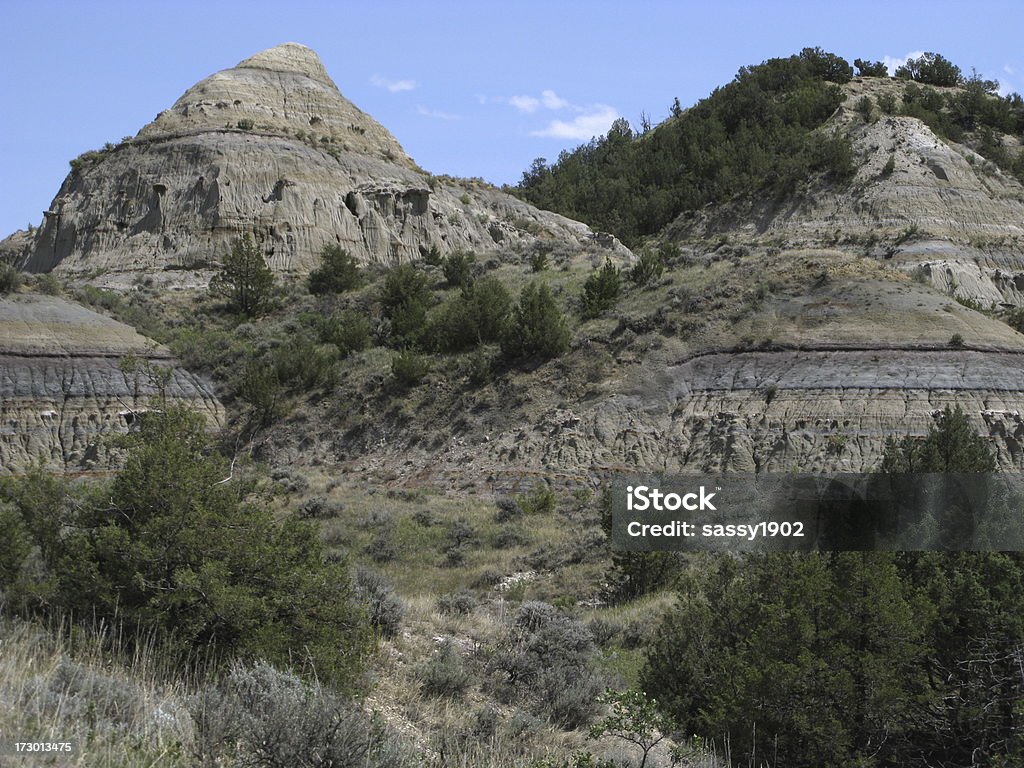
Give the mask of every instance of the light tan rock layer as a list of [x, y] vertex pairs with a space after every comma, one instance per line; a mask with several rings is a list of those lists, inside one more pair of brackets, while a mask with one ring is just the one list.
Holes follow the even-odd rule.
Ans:
[[633, 256], [611, 236], [598, 236], [580, 223], [532, 207], [485, 184], [433, 177], [416, 168], [389, 132], [341, 96], [315, 53], [302, 46], [287, 44], [263, 52], [194, 86], [133, 139], [84, 160], [65, 180], [27, 250], [10, 239], [6, 247], [27, 271], [68, 274], [179, 272], [182, 284], [190, 281], [181, 270], [207, 270], [228, 251], [234, 238], [250, 233], [260, 243], [271, 267], [278, 272], [307, 272], [317, 264], [322, 246], [338, 243], [364, 262], [398, 263], [420, 257], [425, 249], [435, 247], [443, 254], [464, 248], [482, 252], [513, 248], [543, 239], [584, 250], [601, 250], [624, 261]]

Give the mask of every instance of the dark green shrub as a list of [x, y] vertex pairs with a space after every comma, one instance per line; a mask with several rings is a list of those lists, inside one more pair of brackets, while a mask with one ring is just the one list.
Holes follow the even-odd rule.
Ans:
[[277, 379], [283, 386], [298, 391], [307, 392], [320, 388], [330, 388], [334, 386], [337, 374], [336, 365], [338, 355], [334, 349], [304, 341], [297, 341], [277, 348], [272, 355], [272, 363]]
[[548, 267], [549, 257], [547, 250], [538, 250], [530, 255], [530, 262], [531, 272], [536, 273], [542, 272]]
[[965, 345], [965, 341], [962, 335], [958, 333], [952, 335], [949, 341], [949, 346], [956, 348], [963, 348]]
[[59, 279], [51, 273], [42, 273], [34, 276], [33, 281], [33, 288], [38, 292], [45, 295], [58, 296], [63, 293], [63, 285]]
[[266, 426], [284, 415], [283, 388], [275, 370], [262, 362], [254, 361], [247, 364], [235, 386], [237, 397], [252, 407], [256, 422]]
[[931, 52], [926, 52], [920, 57], [909, 59], [896, 70], [895, 77], [905, 79], [909, 79], [929, 85], [945, 87], [954, 87], [963, 84], [964, 80], [961, 69], [939, 54]]
[[316, 528], [293, 518], [277, 524], [270, 510], [245, 501], [249, 490], [230, 461], [213, 452], [204, 419], [171, 402], [139, 419], [139, 430], [125, 437], [125, 466], [105, 488], [67, 504], [30, 477], [12, 491], [0, 492], [17, 506], [57, 584], [51, 605], [61, 610], [160, 631], [170, 652], [180, 652], [183, 660], [200, 648], [219, 661], [234, 657], [259, 657], [282, 663], [300, 664], [341, 689], [353, 689], [361, 683], [361, 661], [372, 645], [364, 612], [355, 603], [345, 563], [325, 563]]
[[886, 114], [895, 114], [897, 110], [897, 101], [895, 96], [890, 93], [882, 93], [877, 96], [877, 102], [880, 110]]
[[410, 350], [404, 350], [396, 354], [392, 361], [391, 368], [394, 379], [402, 387], [410, 388], [419, 385], [430, 372], [431, 366], [427, 357]]
[[328, 344], [332, 344], [336, 347], [343, 358], [368, 348], [372, 342], [373, 328], [371, 322], [366, 316], [353, 310], [342, 310], [325, 317], [319, 318], [317, 322], [317, 330], [320, 342]]
[[442, 267], [445, 278], [450, 287], [465, 287], [472, 282], [474, 269], [476, 261], [475, 254], [465, 251], [456, 251], [444, 258]]
[[539, 482], [530, 493], [522, 495], [516, 497], [516, 503], [524, 515], [548, 515], [554, 513], [556, 502], [556, 494], [546, 485]]
[[534, 358], [551, 359], [559, 357], [569, 348], [570, 332], [565, 318], [547, 286], [532, 283], [523, 288], [519, 301], [513, 310], [508, 327], [501, 340], [501, 348], [506, 357], [515, 360]]
[[621, 278], [619, 269], [613, 265], [609, 258], [601, 269], [591, 274], [585, 282], [582, 299], [582, 314], [585, 319], [593, 318], [614, 307], [621, 292]]
[[1019, 307], [1008, 312], [1004, 319], [1009, 326], [1020, 333], [1024, 333], [1024, 308]]
[[391, 340], [398, 346], [417, 343], [421, 337], [426, 323], [427, 313], [433, 302], [433, 294], [430, 289], [426, 275], [411, 265], [401, 265], [392, 269], [386, 274], [380, 293], [380, 302], [384, 316], [390, 323]]
[[465, 287], [458, 297], [450, 300], [440, 307], [429, 320], [429, 330], [427, 334], [433, 348], [442, 352], [456, 352], [470, 349], [480, 344], [498, 341], [505, 330], [512, 307], [512, 298], [503, 284], [498, 278], [492, 276], [483, 278]]
[[22, 277], [20, 272], [11, 264], [0, 262], [0, 295], [5, 295], [15, 292], [22, 283]]
[[445, 262], [437, 245], [433, 244], [428, 248], [422, 245], [419, 246], [420, 255], [425, 264], [432, 266], [439, 267]]
[[884, 62], [865, 60], [859, 58], [854, 60], [854, 65], [857, 69], [857, 75], [863, 77], [888, 77], [888, 70]]
[[858, 113], [865, 122], [872, 122], [872, 119], [874, 104], [872, 100], [868, 95], [863, 95], [856, 103], [855, 107]]
[[632, 268], [629, 273], [630, 280], [638, 285], [646, 285], [660, 279], [664, 271], [665, 264], [661, 252], [647, 250], [642, 252], [637, 263]]
[[239, 119], [236, 124], [239, 129], [244, 130], [252, 130], [255, 126], [254, 120], [247, 118]]
[[321, 265], [310, 273], [308, 280], [309, 292], [315, 295], [336, 294], [355, 289], [362, 283], [362, 275], [357, 260], [345, 250], [336, 244], [324, 246], [321, 255]]
[[212, 295], [225, 299], [234, 310], [246, 316], [255, 317], [265, 310], [272, 294], [275, 278], [258, 247], [248, 235], [233, 241], [230, 253], [224, 257], [219, 270], [210, 281], [209, 290]]

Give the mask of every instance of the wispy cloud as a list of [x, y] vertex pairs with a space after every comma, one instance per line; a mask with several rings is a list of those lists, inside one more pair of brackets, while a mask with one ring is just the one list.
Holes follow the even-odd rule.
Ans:
[[452, 121], [462, 119], [461, 115], [443, 112], [443, 111], [432, 109], [422, 105], [417, 105], [416, 110], [417, 114], [427, 117], [443, 120]]
[[607, 105], [595, 105], [570, 120], [552, 120], [545, 128], [531, 132], [530, 136], [579, 140], [587, 140], [595, 136], [606, 133], [614, 121], [620, 117], [616, 109]]
[[552, 89], [544, 89], [537, 95], [524, 94], [507, 97], [500, 96], [496, 97], [477, 96], [479, 104], [496, 103], [507, 104], [521, 113], [531, 115], [546, 111], [557, 112], [562, 111], [576, 114], [572, 118], [556, 119], [550, 120], [545, 127], [530, 131], [529, 135], [536, 137], [585, 140], [607, 132], [613, 122], [621, 116], [615, 108], [605, 104], [577, 105], [559, 95]]
[[531, 114], [537, 112], [540, 108], [555, 111], [573, 107], [569, 101], [559, 96], [552, 89], [546, 89], [541, 92], [540, 97], [529, 95], [517, 95], [498, 100], [505, 101], [520, 112]]
[[552, 90], [543, 90], [541, 96], [541, 101], [545, 108], [552, 110], [558, 110], [570, 107], [571, 106], [568, 101], [556, 95], [556, 93]]
[[528, 113], [536, 112], [539, 108], [541, 103], [539, 99], [533, 96], [521, 95], [519, 96], [513, 96], [508, 98], [508, 103], [521, 112]]
[[411, 91], [415, 89], [417, 85], [415, 81], [410, 79], [392, 80], [383, 77], [375, 73], [371, 78], [371, 84], [385, 89], [392, 93], [396, 93], [406, 91]]
[[920, 57], [926, 52], [918, 50], [908, 53], [901, 57], [884, 56], [882, 60], [891, 76], [895, 74], [896, 70], [910, 59]]

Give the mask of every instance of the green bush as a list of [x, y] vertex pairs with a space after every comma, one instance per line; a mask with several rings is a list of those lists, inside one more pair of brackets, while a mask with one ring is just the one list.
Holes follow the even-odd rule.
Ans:
[[601, 269], [591, 274], [584, 283], [582, 302], [582, 314], [585, 319], [591, 319], [614, 307], [621, 293], [621, 277], [619, 269], [608, 259]]
[[571, 336], [566, 320], [546, 285], [531, 283], [523, 288], [519, 301], [513, 309], [508, 326], [501, 340], [502, 353], [508, 358], [518, 360], [534, 358], [551, 359], [559, 357], [568, 350]]
[[880, 110], [886, 114], [895, 114], [897, 110], [897, 101], [895, 96], [890, 93], [882, 93], [877, 96], [877, 102]]
[[530, 493], [516, 497], [516, 505], [523, 514], [530, 515], [549, 515], [554, 512], [556, 504], [556, 494], [545, 484], [539, 482]]
[[392, 374], [396, 382], [401, 386], [407, 388], [418, 386], [430, 372], [431, 366], [428, 358], [411, 350], [404, 350], [395, 355], [391, 363]]
[[909, 59], [897, 69], [895, 74], [896, 78], [909, 79], [933, 86], [954, 87], [963, 84], [964, 80], [961, 70], [941, 55], [933, 52], [927, 52], [916, 58]]
[[394, 268], [388, 271], [380, 291], [380, 301], [384, 317], [389, 320], [391, 337], [394, 344], [399, 346], [417, 343], [421, 337], [426, 323], [427, 313], [433, 302], [433, 295], [425, 274], [411, 265], [406, 264]]
[[440, 697], [453, 697], [461, 695], [468, 687], [472, 679], [456, 647], [450, 641], [445, 641], [417, 671], [423, 693], [429, 696]]
[[310, 273], [308, 280], [308, 288], [311, 294], [317, 295], [342, 293], [359, 287], [362, 281], [362, 275], [357, 260], [345, 250], [336, 245], [325, 245], [321, 253], [321, 265]]
[[277, 524], [271, 511], [247, 500], [249, 486], [238, 478], [238, 467], [213, 451], [203, 418], [171, 402], [139, 418], [139, 429], [125, 438], [125, 466], [109, 483], [68, 503], [64, 486], [44, 477], [30, 476], [0, 490], [0, 498], [16, 506], [56, 584], [50, 605], [57, 610], [159, 631], [184, 661], [199, 647], [219, 661], [234, 657], [263, 658], [280, 664], [299, 664], [341, 689], [352, 690], [361, 683], [363, 658], [369, 652], [372, 639], [364, 612], [357, 606], [344, 562], [325, 563], [315, 526], [292, 519]]
[[278, 381], [284, 386], [296, 391], [307, 392], [320, 388], [330, 388], [335, 385], [337, 373], [336, 367], [337, 353], [333, 348], [318, 345], [308, 341], [294, 340], [277, 348], [272, 354], [272, 365]]
[[272, 295], [275, 279], [260, 250], [248, 234], [233, 241], [230, 253], [224, 257], [220, 268], [210, 281], [209, 291], [213, 295], [227, 300], [232, 308], [243, 315], [251, 317], [257, 316], [265, 310]]
[[629, 279], [637, 285], [646, 285], [658, 280], [662, 276], [665, 265], [662, 253], [650, 250], [646, 250], [641, 253], [638, 261], [629, 272]]
[[59, 279], [51, 273], [42, 273], [34, 276], [33, 281], [33, 288], [38, 292], [45, 295], [58, 296], [63, 293], [63, 285]]
[[286, 411], [283, 400], [283, 388], [275, 370], [271, 367], [259, 361], [252, 361], [245, 366], [240, 377], [234, 386], [238, 398], [252, 407], [256, 423], [266, 426], [283, 416]]
[[322, 343], [331, 344], [336, 347], [343, 358], [367, 348], [371, 345], [373, 330], [371, 322], [365, 315], [353, 310], [342, 310], [325, 317], [318, 317], [317, 324], [317, 331], [319, 339]]
[[420, 255], [425, 264], [432, 266], [439, 267], [445, 262], [437, 245], [432, 243], [429, 249], [422, 245], [419, 246]]
[[445, 303], [429, 318], [427, 335], [433, 348], [442, 352], [458, 352], [473, 348], [477, 345], [499, 341], [506, 328], [512, 307], [512, 299], [504, 285], [498, 278], [491, 276], [481, 279], [465, 287], [459, 296]]
[[472, 281], [475, 264], [475, 253], [463, 251], [455, 251], [443, 259], [442, 268], [446, 281], [450, 287], [467, 287]]
[[874, 103], [870, 97], [864, 94], [856, 103], [855, 108], [864, 121], [869, 123], [872, 122]]
[[888, 77], [888, 69], [884, 62], [878, 61], [863, 60], [859, 58], [854, 60], [854, 65], [857, 69], [857, 75], [863, 77]]
[[20, 272], [11, 264], [0, 262], [0, 295], [5, 295], [15, 292], [20, 286], [22, 282], [22, 277]]

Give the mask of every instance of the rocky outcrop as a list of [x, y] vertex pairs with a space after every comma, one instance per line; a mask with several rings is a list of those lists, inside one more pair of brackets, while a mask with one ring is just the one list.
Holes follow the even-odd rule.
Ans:
[[[792, 247], [844, 244], [887, 260], [911, 273], [916, 273], [942, 291], [977, 302], [983, 307], [1024, 304], [1024, 185], [966, 145], [942, 140], [921, 120], [906, 116], [882, 114], [877, 106], [879, 97], [887, 97], [899, 105], [906, 82], [880, 78], [858, 78], [844, 86], [845, 100], [825, 126], [825, 130], [850, 137], [857, 170], [849, 184], [814, 184], [782, 201], [753, 196], [709, 209], [699, 216], [682, 218], [669, 229], [669, 237], [688, 239], [726, 232], [737, 238], [777, 238]], [[865, 121], [856, 105], [866, 96], [875, 106], [871, 121]]]
[[[0, 463], [0, 473], [18, 472], [38, 464], [49, 470], [77, 472], [108, 469], [116, 460], [116, 451], [106, 438], [126, 432], [139, 414], [158, 406], [162, 397], [184, 402], [205, 416], [212, 428], [223, 422], [224, 411], [208, 382], [175, 366], [168, 352], [123, 324], [57, 297], [21, 295], [0, 300]], [[119, 362], [128, 355], [172, 370], [167, 383], [158, 385], [144, 374], [129, 374], [122, 370]]]
[[305, 273], [316, 265], [323, 245], [340, 244], [363, 262], [396, 263], [416, 258], [433, 246], [443, 254], [463, 248], [483, 252], [521, 247], [543, 238], [579, 249], [601, 251], [629, 260], [631, 254], [613, 239], [599, 238], [582, 224], [534, 208], [487, 185], [432, 176], [418, 169], [387, 130], [344, 98], [327, 75], [316, 53], [300, 45], [285, 44], [258, 54], [195, 85], [134, 138], [78, 158], [19, 262], [27, 271], [96, 276], [105, 273], [100, 283], [117, 284], [118, 275], [165, 272], [173, 282], [197, 283], [240, 235], [253, 234], [274, 271]]

